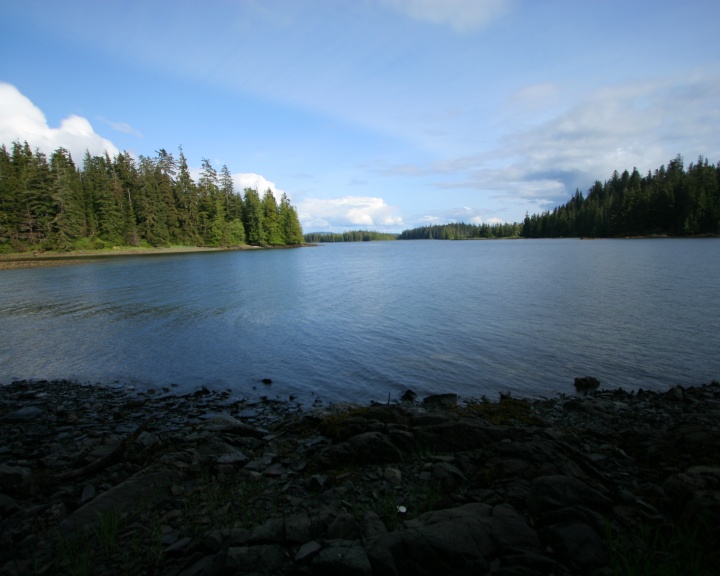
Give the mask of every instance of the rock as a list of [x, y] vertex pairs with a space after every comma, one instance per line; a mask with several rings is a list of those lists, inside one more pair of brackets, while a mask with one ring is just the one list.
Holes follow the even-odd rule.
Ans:
[[432, 480], [440, 485], [444, 492], [450, 492], [466, 482], [466, 479], [462, 472], [455, 466], [447, 462], [436, 462], [432, 468]]
[[9, 496], [4, 494], [0, 494], [0, 518], [5, 518], [13, 514], [20, 509], [17, 503], [13, 498]]
[[362, 523], [362, 534], [363, 540], [367, 541], [380, 536], [387, 534], [388, 530], [376, 512], [370, 510], [364, 517]]
[[588, 524], [577, 522], [573, 523], [561, 523], [546, 527], [541, 530], [543, 541], [547, 543], [566, 565], [575, 570], [587, 573], [604, 565], [606, 561], [602, 539], [596, 530]]
[[396, 468], [392, 467], [386, 467], [383, 472], [383, 478], [390, 484], [394, 486], [399, 486], [402, 482], [402, 472]]
[[359, 537], [360, 533], [360, 528], [358, 522], [352, 514], [345, 512], [341, 512], [334, 518], [328, 527], [326, 537], [330, 539], [350, 540]]
[[[720, 384], [663, 392], [591, 391], [584, 396], [537, 400], [431, 407], [410, 403], [384, 406], [328, 406], [302, 413], [294, 405], [269, 399], [252, 404], [209, 391], [196, 397], [147, 395], [129, 411], [127, 392], [63, 382], [0, 386], [0, 410], [6, 413], [28, 400], [46, 415], [15, 422], [0, 419], [0, 467], [9, 490], [0, 496], [0, 555], [7, 573], [67, 573], [69, 569], [52, 540], [58, 529], [71, 539], [80, 528], [92, 533], [111, 511], [131, 520], [122, 524], [121, 542], [142, 541], [148, 527], [159, 521], [159, 541], [168, 552], [159, 561], [144, 554], [131, 555], [133, 573], [200, 575], [246, 573], [284, 576], [318, 573], [395, 574], [478, 573], [499, 576], [610, 574], [600, 537], [608, 520], [623, 541], [635, 542], [644, 535], [634, 527], [648, 523], [667, 534], [692, 534], [697, 557], [714, 558], [720, 520]], [[106, 468], [81, 468], [132, 436], [141, 421], [151, 424]], [[114, 553], [92, 553], [99, 573], [128, 563], [126, 546]], [[252, 412], [252, 427], [238, 417]], [[74, 470], [67, 481], [54, 480]], [[80, 415], [76, 426], [66, 418]], [[652, 542], [636, 542], [646, 549]]]
[[13, 491], [17, 490], [29, 482], [32, 474], [29, 468], [18, 466], [13, 466], [5, 464], [0, 464], [0, 490], [5, 491]]
[[165, 468], [159, 464], [155, 464], [139, 472], [124, 482], [104, 492], [74, 512], [61, 523], [59, 527], [65, 534], [71, 534], [81, 529], [91, 531], [100, 523], [103, 514], [115, 510], [130, 510], [139, 502], [148, 501], [161, 502], [171, 497], [170, 487], [179, 480], [179, 473], [174, 470]]
[[331, 540], [326, 547], [321, 549], [312, 562], [312, 570], [313, 574], [332, 576], [341, 574], [345, 576], [372, 576], [373, 570], [365, 549], [354, 541], [342, 540]]
[[251, 543], [283, 543], [285, 540], [285, 520], [282, 518], [273, 518], [258, 526], [252, 531], [249, 541]]
[[427, 513], [411, 521], [405, 522], [405, 530], [398, 530], [376, 537], [367, 543], [366, 550], [374, 572], [380, 574], [415, 574], [420, 576], [442, 574], [474, 575], [488, 573], [489, 560], [497, 549], [490, 534], [492, 507], [482, 504], [468, 504], [461, 507]]
[[324, 468], [336, 468], [349, 465], [380, 464], [399, 460], [401, 453], [390, 441], [387, 436], [379, 432], [365, 432], [351, 438], [346, 442], [330, 446], [321, 452], [314, 460], [314, 465]]
[[253, 573], [266, 574], [271, 574], [278, 573], [289, 560], [285, 550], [282, 546], [275, 544], [262, 545], [233, 547], [228, 549], [223, 573], [230, 574]]
[[537, 478], [531, 482], [527, 494], [527, 505], [531, 515], [542, 525], [545, 516], [562, 509], [573, 508], [585, 508], [596, 512], [605, 513], [612, 509], [612, 502], [605, 496], [578, 479], [561, 475], [550, 475]]
[[299, 548], [295, 556], [294, 561], [301, 564], [309, 561], [322, 549], [322, 545], [313, 539], [312, 541], [307, 542]]
[[95, 485], [89, 484], [84, 486], [81, 494], [80, 501], [81, 504], [85, 504], [91, 500], [96, 496], [96, 490]]
[[423, 401], [423, 406], [434, 408], [452, 408], [457, 406], [458, 400], [457, 394], [439, 394], [426, 397]]
[[574, 380], [574, 384], [575, 388], [579, 391], [588, 391], [597, 389], [601, 383], [596, 378], [588, 376], [584, 377], [576, 377]]
[[27, 406], [6, 414], [4, 415], [3, 420], [10, 422], [20, 422], [34, 419], [43, 414], [43, 410], [36, 406]]

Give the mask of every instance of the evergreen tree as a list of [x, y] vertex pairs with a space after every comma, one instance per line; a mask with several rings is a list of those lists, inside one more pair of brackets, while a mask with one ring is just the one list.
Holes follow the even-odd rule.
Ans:
[[50, 170], [52, 179], [51, 192], [55, 205], [56, 216], [53, 221], [53, 231], [57, 248], [64, 250], [71, 250], [76, 241], [86, 236], [87, 232], [86, 209], [80, 176], [74, 164], [69, 151], [63, 148], [58, 148], [50, 158]]
[[284, 244], [293, 245], [298, 245], [303, 243], [303, 235], [302, 228], [300, 224], [296, 209], [291, 205], [287, 195], [283, 192], [279, 209], [279, 217], [282, 239]]
[[174, 188], [174, 193], [178, 210], [178, 225], [180, 233], [180, 241], [185, 244], [192, 245], [196, 245], [200, 243], [199, 227], [199, 200], [197, 187], [191, 178], [188, 165], [182, 149], [180, 148], [178, 164], [179, 173]]
[[277, 204], [274, 196], [270, 189], [267, 189], [262, 199], [262, 207], [263, 225], [265, 232], [265, 243], [272, 245], [280, 245], [285, 243], [282, 234]]
[[246, 188], [244, 199], [244, 216], [243, 221], [246, 240], [250, 245], [265, 245], [267, 243], [263, 219], [263, 207], [257, 189]]

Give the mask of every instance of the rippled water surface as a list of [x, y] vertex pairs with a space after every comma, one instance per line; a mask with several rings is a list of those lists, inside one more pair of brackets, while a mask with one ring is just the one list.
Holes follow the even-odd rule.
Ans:
[[[663, 389], [675, 384], [694, 385], [720, 378], [720, 239], [650, 240], [399, 241], [324, 245], [312, 248], [117, 258], [97, 263], [63, 267], [0, 271], [0, 383], [19, 378], [69, 378], [103, 383], [174, 387], [177, 392], [190, 391], [201, 385], [232, 390], [240, 397], [297, 395], [303, 400], [384, 400], [412, 387], [417, 393], [456, 392], [464, 397], [495, 396], [501, 391], [534, 396], [570, 392], [575, 376], [593, 375], [608, 387]], [[274, 381], [269, 388], [259, 382], [266, 376]]]

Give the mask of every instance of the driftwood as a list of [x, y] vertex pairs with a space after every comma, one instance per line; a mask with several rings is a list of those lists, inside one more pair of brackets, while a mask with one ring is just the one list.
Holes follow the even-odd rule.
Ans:
[[122, 459], [128, 446], [133, 443], [144, 430], [150, 425], [154, 418], [150, 417], [140, 424], [135, 431], [122, 440], [114, 450], [105, 456], [81, 468], [51, 476], [50, 479], [55, 482], [66, 482], [97, 473]]

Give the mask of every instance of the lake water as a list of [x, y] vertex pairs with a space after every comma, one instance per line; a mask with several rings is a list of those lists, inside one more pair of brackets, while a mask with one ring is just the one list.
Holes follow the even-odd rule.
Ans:
[[[409, 241], [334, 244], [291, 250], [245, 251], [115, 258], [97, 263], [49, 268], [0, 271], [0, 380], [68, 378], [111, 385], [172, 386], [175, 392], [189, 392], [202, 385], [218, 390], [231, 389], [237, 398], [297, 396], [301, 401], [384, 401], [410, 388], [420, 395], [454, 391], [464, 398], [497, 397], [500, 391], [533, 397], [573, 391], [574, 377], [592, 375], [611, 388], [664, 390], [675, 384], [696, 385], [720, 378], [720, 239], [569, 240]], [[263, 386], [262, 378], [272, 378], [272, 386]]]

